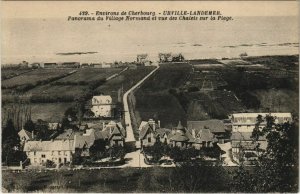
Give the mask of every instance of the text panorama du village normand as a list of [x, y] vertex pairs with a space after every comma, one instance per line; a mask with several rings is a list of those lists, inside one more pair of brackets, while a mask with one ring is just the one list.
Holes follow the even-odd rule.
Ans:
[[221, 11], [215, 10], [202, 10], [192, 11], [184, 10], [174, 11], [170, 10], [166, 10], [161, 12], [147, 11], [80, 11], [77, 16], [68, 16], [68, 21], [93, 21], [97, 20], [104, 21], [127, 21], [150, 20], [190, 20], [194, 21], [199, 20], [208, 20], [210, 16], [215, 16], [215, 20], [223, 20], [227, 21], [232, 19], [231, 17], [223, 16]]

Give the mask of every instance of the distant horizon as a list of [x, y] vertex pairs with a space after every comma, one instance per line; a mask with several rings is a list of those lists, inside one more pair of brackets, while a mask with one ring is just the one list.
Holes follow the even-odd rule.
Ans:
[[62, 19], [53, 18], [47, 19], [5, 19], [1, 21], [4, 27], [2, 31], [2, 47], [1, 64], [15, 64], [25, 60], [30, 63], [37, 62], [56, 62], [73, 61], [95, 63], [103, 62], [126, 61], [130, 62], [135, 61], [137, 54], [148, 53], [150, 60], [155, 61], [159, 52], [163, 52], [182, 53], [186, 59], [229, 58], [237, 57], [242, 53], [246, 52], [251, 56], [274, 55], [291, 55], [299, 53], [299, 48], [297, 16], [286, 16], [282, 17], [276, 16], [243, 16], [241, 17], [235, 17], [233, 21], [229, 22], [223, 22], [219, 21], [213, 22], [155, 22], [110, 22], [96, 23], [84, 22], [80, 23], [76, 22], [68, 22]]

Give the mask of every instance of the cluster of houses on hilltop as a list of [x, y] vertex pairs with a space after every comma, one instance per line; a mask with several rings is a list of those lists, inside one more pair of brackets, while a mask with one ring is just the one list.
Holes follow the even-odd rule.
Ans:
[[187, 127], [183, 127], [179, 121], [178, 126], [172, 129], [168, 129], [160, 127], [160, 121], [156, 122], [151, 119], [148, 122], [142, 121], [139, 129], [140, 131], [139, 137], [141, 146], [142, 147], [152, 146], [157, 141], [182, 148], [194, 147], [194, 148], [199, 150], [203, 147], [211, 147], [216, 143], [220, 143], [231, 142], [233, 159], [239, 163], [239, 155], [243, 150], [243, 153], [251, 153], [253, 157], [251, 158], [243, 158], [246, 160], [250, 160], [257, 157], [259, 153], [257, 153], [257, 146], [260, 145], [260, 149], [266, 149], [267, 145], [266, 137], [260, 137], [255, 143], [252, 137], [252, 132], [257, 122], [258, 115], [261, 115], [264, 121], [260, 124], [259, 128], [262, 129], [266, 124], [265, 118], [268, 114], [274, 117], [276, 123], [292, 122], [292, 117], [291, 113], [239, 113], [237, 114], [233, 114], [229, 116], [229, 120], [215, 120], [217, 119], [202, 121], [187, 121]]
[[[56, 164], [61, 164], [70, 163], [75, 153], [77, 153], [82, 157], [86, 157], [90, 156], [89, 149], [93, 146], [96, 141], [101, 141], [103, 145], [103, 149], [106, 149], [115, 145], [124, 146], [124, 141], [126, 136], [126, 132], [121, 123], [113, 121], [109, 121], [108, 123], [103, 123], [100, 125], [89, 127], [87, 124], [79, 126], [80, 130], [76, 131], [72, 129], [69, 129], [55, 138], [47, 141], [40, 141], [34, 140], [34, 136], [31, 136], [31, 134], [25, 132], [28, 139], [24, 141], [23, 150], [27, 156], [29, 160], [31, 165], [37, 166], [41, 165], [45, 165], [47, 161], [51, 161]], [[21, 139], [23, 137], [25, 129], [23, 132], [19, 134]]]

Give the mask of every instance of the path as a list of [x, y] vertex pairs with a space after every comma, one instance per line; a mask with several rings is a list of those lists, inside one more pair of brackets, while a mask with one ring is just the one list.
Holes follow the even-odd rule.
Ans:
[[141, 80], [126, 92], [123, 97], [124, 111], [125, 124], [126, 130], [126, 137], [125, 142], [133, 142], [137, 141], [135, 140], [133, 131], [132, 126], [130, 112], [129, 113], [128, 97], [129, 93], [136, 89], [139, 86], [149, 77], [156, 71], [158, 70], [159, 66], [157, 66], [157, 67]]
[[107, 78], [106, 77], [106, 81], [108, 81], [116, 77], [125, 71], [129, 69], [129, 67], [127, 67], [118, 73], [114, 74]]

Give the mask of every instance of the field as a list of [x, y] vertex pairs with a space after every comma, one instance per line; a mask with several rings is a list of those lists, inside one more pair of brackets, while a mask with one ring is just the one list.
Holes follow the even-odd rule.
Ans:
[[5, 68], [1, 68], [1, 79], [2, 81], [8, 79], [19, 75], [24, 73], [32, 71], [31, 69], [25, 68], [17, 69]]
[[176, 126], [180, 119], [184, 124], [186, 121], [186, 115], [185, 111], [176, 97], [171, 92], [172, 89], [175, 90], [183, 84], [185, 83], [189, 76], [191, 71], [191, 66], [187, 64], [163, 64], [158, 71], [147, 80], [144, 83], [134, 94], [136, 101], [135, 107], [136, 111], [135, 113], [138, 124], [143, 120], [147, 120], [151, 118], [161, 121], [161, 127], [167, 127]]
[[48, 80], [57, 78], [68, 74], [71, 70], [63, 69], [39, 69], [37, 70], [31, 71], [27, 73], [22, 74], [18, 76], [5, 80], [2, 81], [2, 88], [13, 88], [24, 85], [35, 85], [43, 82], [44, 81], [48, 81]]
[[[236, 168], [224, 169], [220, 169], [217, 167], [209, 167], [200, 171], [190, 172], [186, 172], [182, 169], [176, 170], [172, 168], [158, 168], [144, 168], [140, 169], [136, 168], [111, 169], [89, 170], [84, 170], [66, 171], [62, 170], [58, 171], [36, 172], [30, 171], [26, 172], [16, 173], [6, 171], [2, 171], [2, 186], [10, 192], [58, 192], [63, 193], [67, 192], [94, 193], [106, 193], [147, 192], [220, 192], [229, 192], [230, 190], [229, 184], [231, 180], [228, 171], [232, 171]], [[198, 180], [194, 188], [187, 187], [190, 183], [187, 177], [192, 178], [189, 174], [193, 174], [193, 177]], [[206, 173], [210, 174], [208, 177]]]
[[115, 74], [120, 72], [123, 69], [119, 68], [109, 68], [105, 69], [95, 68], [89, 69], [91, 68], [87, 68], [85, 69], [81, 69], [75, 73], [67, 77], [60, 79], [54, 83], [52, 84], [56, 85], [57, 84], [62, 85], [66, 85], [70, 84], [75, 85], [73, 84], [83, 85], [87, 85], [90, 83], [100, 81], [109, 77]]
[[[154, 67], [139, 67], [136, 69], [129, 69], [124, 72], [118, 76], [106, 82], [102, 85], [95, 89], [94, 93], [96, 94], [100, 94], [111, 95], [113, 99], [113, 102], [117, 102], [119, 94], [124, 93], [139, 81], [142, 79], [154, 69]], [[124, 91], [122, 92], [118, 92], [122, 90]], [[118, 100], [122, 100], [122, 97], [121, 99]]]
[[84, 95], [88, 92], [88, 86], [83, 85], [55, 85], [47, 84], [35, 88], [27, 92], [26, 94], [31, 96], [31, 102], [73, 102], [75, 99]]
[[[164, 65], [148, 80], [143, 85], [135, 94], [134, 104], [136, 109], [135, 113], [137, 122], [151, 118], [160, 120], [163, 127], [175, 126], [179, 119], [184, 123], [189, 120], [223, 119], [228, 118], [228, 115], [237, 112], [266, 112], [270, 111], [277, 112], [290, 112], [298, 116], [299, 95], [298, 97], [298, 68], [295, 56], [267, 56], [265, 57], [251, 57], [233, 60], [223, 60], [219, 61], [214, 59], [204, 60], [192, 60], [188, 63], [192, 65], [192, 70], [187, 70], [179, 65]], [[222, 61], [226, 61], [222, 67], [218, 67]]]
[[224, 119], [228, 118], [228, 115], [237, 112], [244, 112], [245, 108], [241, 102], [235, 97], [233, 92], [227, 91], [217, 90], [212, 91], [202, 92], [197, 92], [187, 93], [186, 99], [188, 99], [187, 116], [188, 120], [195, 120], [218, 119]]

